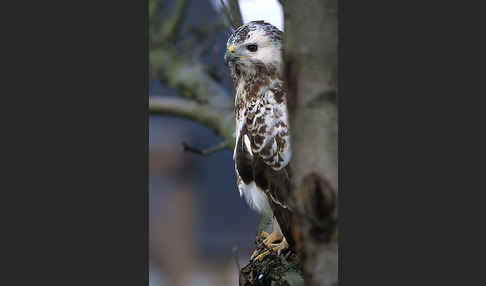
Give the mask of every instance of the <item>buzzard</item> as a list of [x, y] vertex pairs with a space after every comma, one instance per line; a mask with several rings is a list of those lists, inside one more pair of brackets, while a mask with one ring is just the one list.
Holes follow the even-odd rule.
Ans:
[[[269, 248], [279, 253], [288, 248], [294, 248], [294, 242], [292, 238], [292, 213], [286, 204], [286, 199], [289, 193], [289, 184], [291, 152], [287, 107], [286, 91], [282, 77], [282, 44], [283, 32], [272, 25], [263, 21], [252, 21], [236, 29], [229, 38], [227, 42], [227, 50], [224, 57], [225, 63], [229, 66], [235, 88], [236, 143], [233, 155], [237, 177], [238, 190], [252, 208], [265, 215], [272, 217], [273, 230], [271, 234], [262, 233], [263, 243]], [[260, 254], [255, 251], [251, 257], [261, 259], [271, 251], [267, 250]]]

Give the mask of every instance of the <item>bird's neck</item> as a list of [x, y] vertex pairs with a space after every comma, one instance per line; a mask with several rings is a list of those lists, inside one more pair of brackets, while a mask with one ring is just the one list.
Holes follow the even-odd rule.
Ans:
[[281, 66], [280, 62], [277, 62], [266, 65], [258, 62], [250, 65], [241, 65], [237, 64], [231, 67], [231, 72], [235, 86], [237, 86], [240, 79], [247, 82], [251, 82], [253, 78], [269, 77], [272, 79], [281, 78]]

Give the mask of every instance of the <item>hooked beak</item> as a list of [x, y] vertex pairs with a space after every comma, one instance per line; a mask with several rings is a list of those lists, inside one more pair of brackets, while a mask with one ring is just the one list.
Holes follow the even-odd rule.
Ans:
[[229, 46], [225, 54], [224, 59], [226, 65], [228, 65], [228, 63], [235, 61], [236, 58], [235, 53], [235, 47], [236, 46], [233, 45]]
[[224, 56], [224, 60], [226, 65], [228, 65], [228, 63], [233, 62], [234, 62], [236, 58], [233, 53], [232, 53], [228, 51], [227, 51]]

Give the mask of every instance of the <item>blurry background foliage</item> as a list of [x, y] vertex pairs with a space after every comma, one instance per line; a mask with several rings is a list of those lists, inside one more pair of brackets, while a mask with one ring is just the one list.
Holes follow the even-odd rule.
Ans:
[[[227, 38], [231, 30], [228, 21], [213, 2], [204, 0], [149, 0], [149, 47], [150, 75], [149, 92], [151, 107], [149, 129], [149, 211], [150, 285], [237, 285], [237, 269], [232, 252], [233, 246], [238, 246], [240, 265], [246, 264], [253, 248], [259, 215], [248, 207], [237, 191], [231, 147], [231, 138], [234, 126], [232, 99], [232, 82], [223, 60]], [[230, 143], [225, 150], [206, 156], [183, 151], [182, 142], [198, 148], [205, 148], [216, 145]]]

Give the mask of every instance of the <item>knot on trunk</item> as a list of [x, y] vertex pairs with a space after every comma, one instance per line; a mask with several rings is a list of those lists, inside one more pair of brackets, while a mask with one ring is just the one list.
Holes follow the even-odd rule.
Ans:
[[324, 178], [315, 173], [311, 173], [303, 178], [301, 188], [304, 210], [306, 214], [311, 217], [311, 224], [310, 233], [311, 237], [317, 241], [330, 242], [336, 229], [337, 219], [337, 196], [336, 192], [328, 181]]

